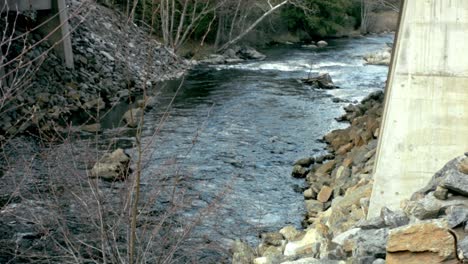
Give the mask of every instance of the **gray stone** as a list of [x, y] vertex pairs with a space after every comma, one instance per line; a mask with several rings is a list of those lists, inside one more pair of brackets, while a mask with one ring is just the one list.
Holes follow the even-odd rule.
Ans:
[[381, 219], [383, 219], [386, 226], [393, 228], [399, 227], [408, 224], [410, 219], [409, 219], [403, 211], [393, 211], [386, 207], [383, 207], [381, 211]]
[[380, 258], [375, 260], [371, 263], [374, 264], [385, 264], [386, 263], [384, 259], [383, 259]]
[[296, 178], [304, 178], [307, 174], [309, 171], [308, 169], [304, 167], [299, 165], [295, 165], [293, 168], [291, 175]]
[[315, 162], [315, 158], [311, 157], [307, 157], [309, 158], [303, 158], [298, 160], [293, 164], [295, 165], [299, 165], [304, 167], [308, 167]]
[[352, 251], [352, 255], [355, 257], [367, 257], [380, 258], [385, 256], [386, 252], [386, 246], [388, 238], [388, 234], [389, 230], [387, 227], [382, 229], [372, 230], [362, 230], [357, 233], [348, 240], [351, 241], [353, 246]]
[[298, 260], [292, 261], [282, 262], [282, 264], [342, 264], [346, 263], [344, 261], [334, 260], [318, 259], [310, 257], [308, 258], [303, 258]]
[[468, 219], [468, 208], [463, 206], [451, 206], [445, 210], [446, 217], [448, 224], [450, 228], [454, 228], [459, 226], [465, 223]]
[[284, 236], [280, 233], [263, 233], [261, 236], [263, 244], [268, 245], [276, 246], [280, 246], [282, 245], [284, 240]]
[[465, 237], [464, 239], [459, 242], [458, 241], [457, 247], [458, 245], [458, 249], [461, 253], [464, 259], [468, 259], [468, 237]]
[[443, 180], [442, 185], [446, 188], [453, 192], [458, 193], [465, 196], [468, 196], [468, 175], [465, 174], [457, 170], [447, 175], [445, 179]]
[[374, 218], [367, 219], [363, 219], [359, 221], [356, 225], [356, 227], [358, 227], [362, 229], [378, 229], [382, 228], [386, 226], [385, 221], [380, 217], [372, 217]]
[[447, 208], [451, 206], [461, 205], [468, 207], [468, 199], [464, 197], [458, 196], [450, 197], [446, 200], [439, 200], [434, 197], [433, 193], [429, 193], [429, 194], [420, 199], [416, 201], [408, 201], [404, 207], [404, 212], [408, 215], [413, 216], [421, 220], [437, 218], [440, 213]]

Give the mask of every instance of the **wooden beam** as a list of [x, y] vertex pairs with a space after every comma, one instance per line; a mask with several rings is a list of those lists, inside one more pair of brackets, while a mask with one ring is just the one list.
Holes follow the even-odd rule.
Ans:
[[13, 11], [16, 10], [22, 12], [20, 11], [33, 10], [49, 10], [52, 8], [52, 4], [51, 0], [0, 0], [0, 3], [2, 3], [2, 9], [6, 4], [7, 6], [9, 11]]

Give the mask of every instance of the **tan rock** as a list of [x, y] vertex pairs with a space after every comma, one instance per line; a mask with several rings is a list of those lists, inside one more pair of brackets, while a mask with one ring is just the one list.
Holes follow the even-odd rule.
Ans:
[[392, 264], [401, 263], [410, 264], [423, 263], [427, 264], [434, 263], [458, 263], [456, 262], [451, 262], [456, 260], [455, 243], [455, 238], [449, 231], [447, 223], [439, 220], [431, 220], [396, 228], [390, 231], [387, 247], [387, 264]]
[[300, 240], [304, 234], [303, 232], [299, 231], [293, 226], [285, 226], [278, 232], [283, 235], [285, 239], [289, 241]]
[[344, 159], [342, 166], [346, 167], [350, 167], [352, 165], [353, 159], [351, 158], [348, 158]]
[[346, 144], [340, 147], [336, 152], [338, 155], [343, 155], [347, 153], [347, 152], [353, 148], [353, 144], [351, 143], [347, 143], [349, 144]]
[[333, 191], [333, 189], [328, 186], [323, 186], [317, 197], [317, 200], [323, 203], [325, 203], [331, 198]]
[[101, 129], [101, 125], [98, 123], [94, 123], [96, 124], [83, 125], [81, 128], [83, 131], [93, 133], [99, 132]]
[[303, 193], [305, 199], [313, 199], [315, 198], [317, 194], [310, 188], [306, 190]]
[[468, 174], [468, 158], [466, 158], [460, 162], [459, 166], [459, 170], [461, 173]]
[[334, 168], [336, 164], [336, 161], [334, 160], [330, 160], [332, 161], [329, 161], [318, 168], [315, 173], [316, 175], [317, 176], [322, 177], [328, 175]]

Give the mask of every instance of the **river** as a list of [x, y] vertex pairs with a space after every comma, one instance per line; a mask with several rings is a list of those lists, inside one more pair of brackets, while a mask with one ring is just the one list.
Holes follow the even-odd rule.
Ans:
[[[256, 244], [259, 232], [276, 231], [289, 224], [299, 227], [303, 213], [303, 196], [299, 191], [303, 185], [303, 180], [294, 179], [290, 175], [293, 162], [298, 158], [326, 154], [325, 145], [319, 141], [328, 131], [346, 126], [334, 120], [343, 113], [343, 106], [361, 99], [371, 92], [384, 87], [388, 68], [384, 66], [365, 66], [362, 56], [367, 53], [380, 50], [393, 40], [393, 35], [331, 40], [328, 47], [321, 49], [311, 49], [293, 45], [282, 45], [263, 50], [267, 57], [265, 61], [255, 61], [232, 65], [215, 65], [198, 67], [190, 72], [183, 82], [177, 81], [168, 82], [165, 87], [159, 90], [157, 107], [146, 114], [143, 140], [153, 152], [147, 159], [147, 172], [143, 180], [148, 189], [158, 180], [157, 176], [150, 176], [163, 167], [165, 174], [173, 175], [186, 184], [186, 194], [191, 204], [183, 215], [189, 217], [196, 215], [198, 209], [205, 208], [221, 193], [220, 206], [212, 216], [207, 217], [198, 231], [205, 234], [209, 239], [226, 247], [237, 238]], [[340, 89], [332, 90], [320, 90], [301, 84], [298, 79], [327, 71]], [[334, 97], [347, 101], [334, 103]], [[161, 122], [167, 108], [169, 116]], [[159, 123], [164, 124], [154, 137]]]
[[[331, 130], [348, 126], [334, 120], [344, 113], [343, 107], [351, 102], [356, 102], [377, 89], [384, 89], [388, 67], [364, 65], [363, 54], [380, 50], [393, 40], [393, 35], [330, 40], [328, 48], [312, 49], [294, 45], [278, 45], [261, 51], [267, 55], [267, 60], [247, 62], [233, 65], [199, 66], [189, 72], [183, 80], [165, 82], [152, 92], [157, 99], [155, 106], [146, 113], [141, 140], [145, 148], [142, 181], [143, 200], [152, 202], [149, 208], [142, 208], [142, 213], [153, 210], [158, 215], [175, 199], [180, 206], [175, 214], [179, 220], [174, 232], [183, 232], [183, 228], [193, 219], [202, 220], [189, 235], [189, 243], [214, 246], [225, 251], [235, 239], [241, 239], [253, 245], [258, 242], [258, 233], [277, 230], [286, 225], [300, 227], [304, 211], [302, 191], [305, 181], [291, 177], [292, 164], [299, 158], [326, 154], [325, 144], [319, 140]], [[109, 142], [116, 142], [118, 146], [123, 147], [135, 158], [134, 138], [131, 130], [119, 130], [119, 120], [128, 106], [118, 107], [104, 118], [102, 124], [109, 129], [99, 136], [103, 140], [99, 143], [105, 149]], [[301, 83], [299, 79], [324, 72], [329, 73], [340, 90], [320, 90]], [[196, 256], [197, 262], [214, 263], [226, 258], [228, 254], [202, 250], [201, 255]], [[151, 197], [155, 190], [162, 190], [153, 201]], [[202, 219], [197, 216], [203, 211]]]

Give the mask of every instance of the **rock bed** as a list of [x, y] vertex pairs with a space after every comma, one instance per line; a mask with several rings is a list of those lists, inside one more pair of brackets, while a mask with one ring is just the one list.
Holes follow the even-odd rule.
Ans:
[[[147, 31], [131, 23], [126, 23], [127, 19], [122, 15], [102, 6], [89, 2], [71, 1], [69, 14], [71, 18], [70, 23], [73, 30], [72, 37], [75, 65], [75, 70], [67, 69], [60, 60], [51, 52], [46, 52], [51, 48], [46, 42], [37, 46], [23, 56], [22, 60], [28, 62], [42, 55], [42, 59], [34, 62], [32, 67], [21, 70], [28, 80], [22, 81], [13, 95], [2, 108], [2, 116], [0, 120], [0, 134], [8, 137], [20, 133], [33, 130], [49, 133], [64, 131], [67, 125], [81, 123], [96, 123], [98, 113], [120, 101], [125, 100], [138, 93], [145, 87], [151, 89], [159, 81], [181, 76], [190, 67], [187, 62], [178, 58], [174, 53], [150, 37]], [[22, 51], [24, 47], [38, 43], [42, 38], [39, 34], [31, 33], [13, 43], [13, 47], [7, 56], [11, 59]], [[26, 31], [27, 26], [17, 26], [15, 36], [19, 36]], [[19, 65], [19, 61], [9, 66], [6, 72]]]

